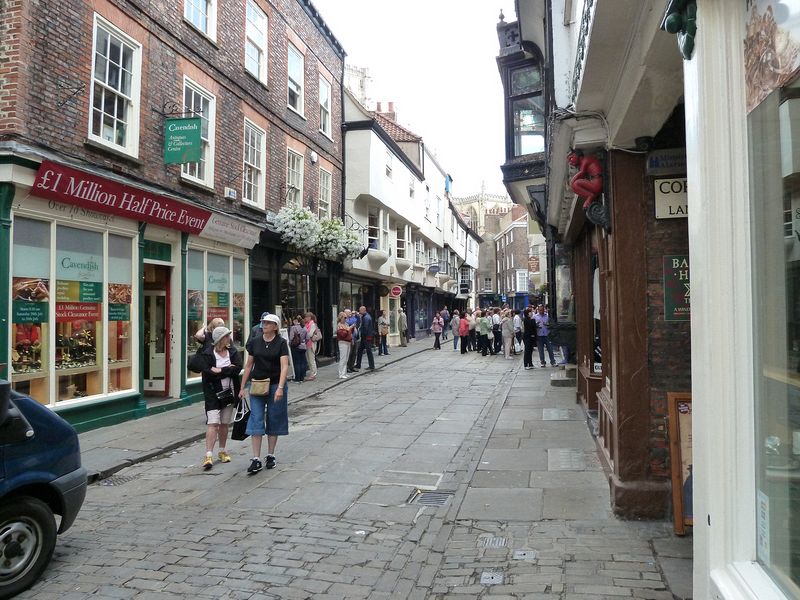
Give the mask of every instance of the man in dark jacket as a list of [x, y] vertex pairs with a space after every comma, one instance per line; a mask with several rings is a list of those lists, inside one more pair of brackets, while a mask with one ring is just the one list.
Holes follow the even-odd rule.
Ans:
[[367, 311], [365, 306], [360, 306], [359, 313], [361, 318], [360, 339], [358, 355], [355, 368], [360, 369], [361, 367], [363, 353], [366, 350], [368, 362], [368, 370], [375, 370], [373, 351], [372, 353], [372, 345], [375, 333], [374, 322], [371, 315]]

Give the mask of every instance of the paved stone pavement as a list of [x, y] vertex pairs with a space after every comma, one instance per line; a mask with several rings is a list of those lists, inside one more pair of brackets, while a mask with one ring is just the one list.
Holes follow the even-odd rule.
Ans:
[[[669, 522], [624, 522], [609, 513], [608, 489], [573, 389], [549, 387], [549, 369], [522, 370], [520, 361], [443, 350], [420, 353], [292, 404], [290, 435], [279, 442], [277, 468], [248, 477], [248, 442], [228, 443], [235, 461], [202, 472], [203, 443], [195, 442], [125, 468], [91, 486], [77, 523], [59, 541], [53, 562], [40, 583], [19, 598], [227, 598], [238, 599], [287, 598], [492, 598], [583, 600], [615, 598], [670, 599], [691, 597], [691, 540], [673, 537]], [[144, 418], [127, 428], [128, 437], [148, 436]], [[201, 415], [189, 420], [202, 429]]]

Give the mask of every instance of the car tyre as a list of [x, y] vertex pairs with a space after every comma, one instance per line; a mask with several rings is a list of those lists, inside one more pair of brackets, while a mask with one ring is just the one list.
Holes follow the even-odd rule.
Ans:
[[54, 515], [49, 506], [40, 500], [30, 497], [17, 497], [3, 500], [0, 510], [0, 599], [10, 598], [28, 588], [38, 579], [51, 559], [55, 547], [57, 531]]

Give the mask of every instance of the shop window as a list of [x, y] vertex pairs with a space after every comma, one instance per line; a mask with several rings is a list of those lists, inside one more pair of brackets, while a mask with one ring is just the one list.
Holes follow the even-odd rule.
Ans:
[[[241, 350], [247, 338], [246, 307], [248, 306], [246, 292], [246, 279], [247, 265], [246, 260], [190, 248], [187, 254], [187, 304], [186, 308], [187, 320], [185, 340], [188, 355], [194, 354], [198, 348], [198, 343], [195, 338], [196, 333], [206, 327], [210, 320], [219, 317], [232, 332], [233, 343]], [[188, 371], [187, 377], [196, 378], [199, 374]]]
[[789, 597], [800, 597], [800, 513], [797, 509], [800, 498], [800, 232], [800, 104], [800, 79], [794, 79], [765, 97], [748, 115], [750, 201], [753, 241], [752, 263], [754, 299], [753, 315], [754, 329], [756, 476], [756, 543], [758, 560]]
[[101, 394], [103, 381], [101, 365], [103, 333], [103, 318], [102, 314], [104, 265], [103, 234], [59, 225], [56, 232], [56, 273], [55, 340], [56, 402]]
[[12, 297], [12, 339], [10, 372], [14, 389], [31, 397], [44, 404], [50, 404], [49, 383], [50, 329], [49, 324], [52, 289], [50, 272], [51, 238], [49, 223], [22, 218], [15, 218], [13, 228]]
[[281, 274], [281, 283], [280, 294], [284, 327], [288, 326], [291, 318], [297, 315], [301, 315], [310, 310], [310, 288], [309, 265], [301, 257], [291, 259], [287, 262]]
[[[11, 377], [13, 388], [47, 405], [133, 389], [132, 368], [132, 350], [135, 334], [131, 317], [132, 299], [133, 238], [61, 226], [53, 227], [51, 223], [16, 216], [13, 224]], [[51, 264], [56, 266], [51, 274]]]
[[290, 43], [288, 47], [288, 106], [302, 116], [304, 112], [303, 106], [304, 86], [304, 58], [302, 53]]
[[186, 116], [201, 117], [201, 156], [199, 162], [183, 163], [181, 169], [182, 177], [190, 181], [212, 188], [214, 184], [214, 143], [215, 121], [215, 98], [211, 93], [186, 79], [184, 83], [184, 108]]
[[138, 156], [138, 140], [141, 66], [141, 45], [101, 18], [96, 15], [94, 42], [94, 59], [92, 83], [90, 94], [91, 118], [89, 138], [132, 156]]
[[522, 64], [503, 66], [508, 118], [506, 125], [507, 133], [507, 158], [511, 158], [544, 151], [545, 122], [544, 115], [544, 103], [542, 92], [541, 70], [537, 61], [533, 59], [526, 59]]
[[245, 68], [255, 77], [263, 83], [267, 84], [267, 72], [268, 64], [267, 57], [268, 51], [267, 41], [268, 23], [267, 16], [254, 0], [247, 0], [246, 17]]
[[575, 320], [572, 286], [571, 263], [571, 254], [570, 250], [561, 244], [557, 244], [555, 248], [555, 280], [556, 312], [558, 321], [565, 321], [574, 322]]
[[108, 392], [112, 393], [133, 388], [132, 369], [132, 358], [131, 311], [133, 292], [132, 270], [133, 266], [132, 239], [117, 235], [108, 235], [108, 310], [108, 341], [107, 339], [109, 377]]

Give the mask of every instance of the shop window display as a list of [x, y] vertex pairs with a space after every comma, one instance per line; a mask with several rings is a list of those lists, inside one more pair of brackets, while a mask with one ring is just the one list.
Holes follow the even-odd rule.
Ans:
[[132, 264], [132, 240], [121, 236], [108, 235], [109, 278], [107, 289], [108, 307], [107, 311], [108, 323], [108, 338], [107, 342], [109, 374], [108, 392], [112, 393], [132, 388], [131, 344]]
[[13, 388], [22, 393], [28, 394], [41, 403], [49, 403], [48, 353], [50, 300], [50, 225], [45, 222], [19, 218], [14, 221], [13, 242], [14, 246], [12, 268], [12, 341], [10, 370]]
[[233, 333], [232, 337], [234, 345], [242, 352], [246, 341], [245, 328], [246, 290], [245, 261], [240, 259], [233, 259], [233, 281], [232, 322], [231, 329]]
[[[187, 326], [186, 330], [187, 342], [187, 356], [194, 354], [198, 348], [198, 344], [194, 337], [195, 333], [205, 326], [205, 288], [204, 281], [205, 259], [204, 252], [190, 249], [187, 256]], [[198, 376], [189, 371], [189, 377]]]
[[[800, 164], [798, 160], [797, 131], [800, 126], [800, 79], [793, 79], [770, 93], [753, 109], [748, 118], [751, 211], [753, 223], [753, 289], [769, 291], [754, 294], [754, 342], [756, 442], [756, 537], [758, 560], [790, 597], [800, 597], [800, 232]], [[791, 235], [785, 236], [786, 212], [791, 215]]]
[[102, 370], [98, 358], [102, 356], [103, 320], [101, 308], [103, 299], [103, 234], [58, 225], [56, 235], [56, 284], [55, 365], [57, 377], [56, 401], [61, 401], [95, 395], [102, 392]]

